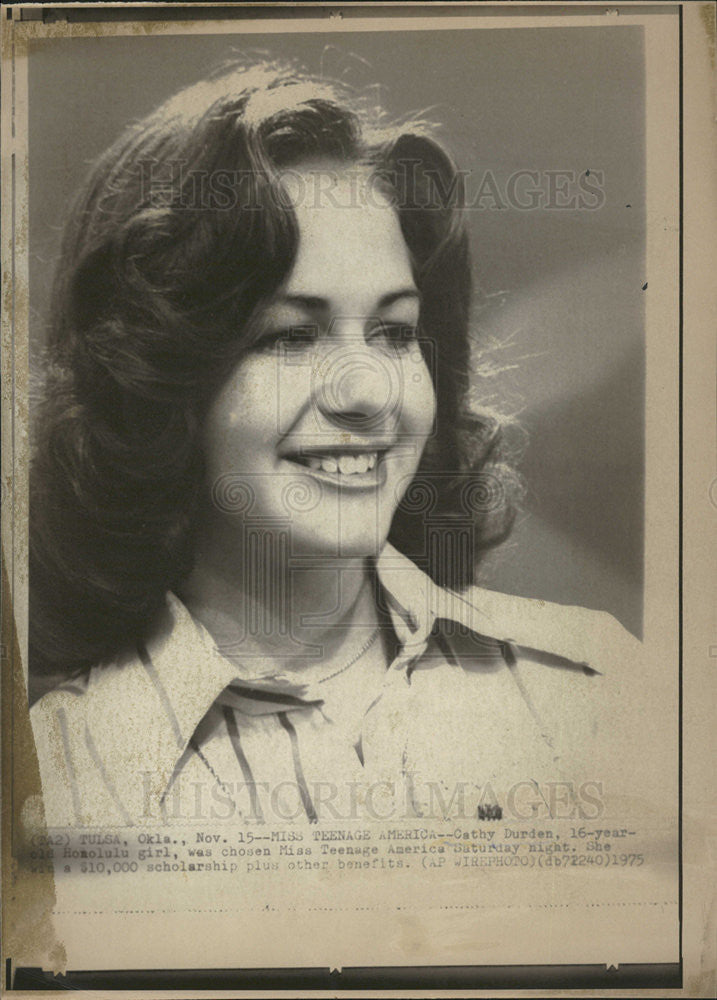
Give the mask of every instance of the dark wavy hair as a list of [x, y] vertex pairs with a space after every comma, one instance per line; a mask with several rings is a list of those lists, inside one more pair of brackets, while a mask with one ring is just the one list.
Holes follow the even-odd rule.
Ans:
[[[146, 630], [169, 589], [178, 589], [192, 566], [193, 531], [204, 479], [199, 435], [208, 403], [246, 350], [249, 319], [290, 273], [298, 242], [296, 219], [279, 196], [278, 171], [311, 160], [367, 165], [391, 187], [421, 298], [419, 337], [433, 345], [438, 428], [426, 448], [418, 473], [395, 515], [390, 541], [419, 562], [439, 584], [462, 588], [471, 583], [480, 551], [504, 538], [511, 527], [519, 481], [501, 455], [501, 421], [469, 411], [471, 270], [467, 235], [460, 211], [461, 175], [427, 124], [417, 119], [394, 122], [359, 94], [294, 69], [266, 63], [231, 66], [178, 94], [140, 123], [131, 125], [94, 166], [67, 223], [55, 284], [41, 398], [33, 418], [36, 432], [31, 479], [31, 668], [35, 674], [85, 669]], [[461, 534], [470, 526], [470, 543], [459, 560], [425, 538], [431, 518]]]

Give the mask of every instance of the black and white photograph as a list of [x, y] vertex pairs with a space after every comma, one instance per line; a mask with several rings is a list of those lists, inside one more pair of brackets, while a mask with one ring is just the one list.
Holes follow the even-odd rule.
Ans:
[[682, 982], [680, 811], [681, 585], [681, 43], [676, 5], [601, 17], [534, 4], [533, 16], [502, 16], [504, 8], [382, 18], [355, 7], [306, 19], [248, 5], [232, 21], [132, 19], [76, 22], [62, 7], [13, 22], [13, 170], [2, 196], [12, 231], [11, 415], [3, 458], [4, 548], [12, 622], [3, 639], [14, 730], [2, 788], [12, 788], [11, 849], [25, 899], [5, 989], [462, 988], [495, 984], [485, 970], [502, 968], [501, 987], [678, 989]]

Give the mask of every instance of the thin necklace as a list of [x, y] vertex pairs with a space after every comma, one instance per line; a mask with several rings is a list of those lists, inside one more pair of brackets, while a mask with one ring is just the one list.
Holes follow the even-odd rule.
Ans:
[[332, 679], [352, 666], [366, 653], [376, 640], [380, 631], [380, 627], [377, 627], [355, 656], [347, 663], [335, 671], [326, 676], [319, 679], [316, 683], [323, 683]]

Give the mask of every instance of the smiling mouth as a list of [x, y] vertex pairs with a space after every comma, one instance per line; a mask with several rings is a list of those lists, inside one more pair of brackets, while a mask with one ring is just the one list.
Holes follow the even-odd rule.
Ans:
[[284, 456], [289, 460], [313, 472], [326, 475], [345, 481], [352, 479], [359, 481], [366, 478], [375, 479], [375, 470], [386, 451], [346, 452], [333, 452], [294, 454]]

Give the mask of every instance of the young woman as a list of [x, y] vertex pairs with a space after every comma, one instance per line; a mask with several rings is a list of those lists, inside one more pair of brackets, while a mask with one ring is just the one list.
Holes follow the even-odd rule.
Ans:
[[479, 552], [507, 536], [520, 483], [501, 454], [501, 423], [469, 409], [470, 260], [460, 209], [460, 175], [425, 123], [396, 123], [346, 90], [294, 71], [254, 64], [232, 69], [183, 91], [121, 137], [95, 166], [67, 228], [54, 304], [45, 391], [32, 476], [31, 648], [34, 671], [68, 678], [35, 703], [32, 713], [49, 825], [108, 826], [207, 819], [264, 822], [410, 818], [453, 807], [474, 818], [568, 814], [598, 808], [605, 773], [597, 748], [618, 747], [624, 690], [599, 674], [610, 661], [636, 657], [611, 618], [470, 589]]

